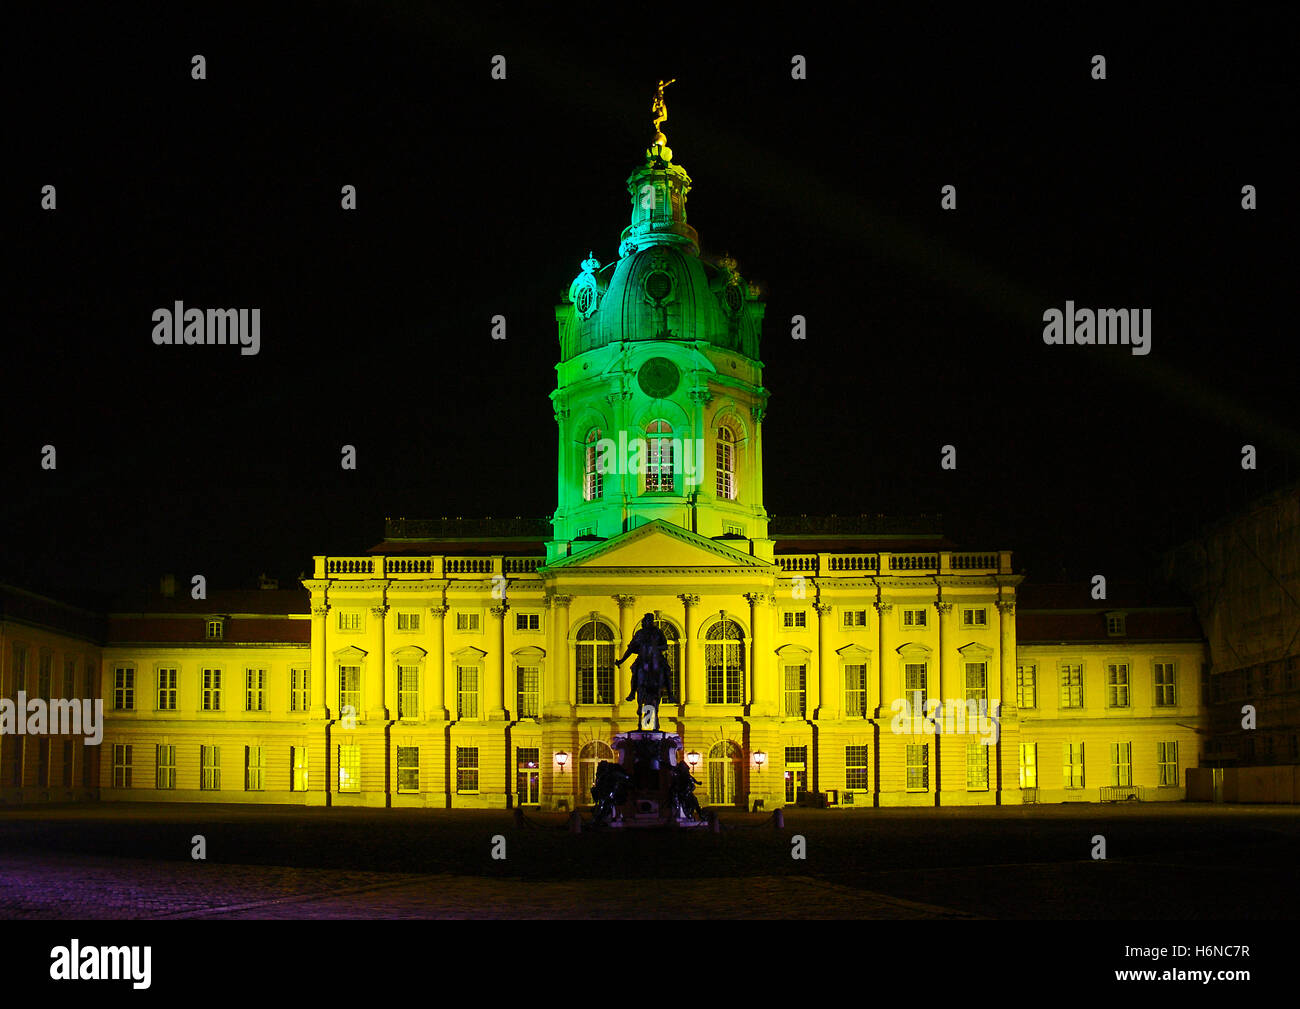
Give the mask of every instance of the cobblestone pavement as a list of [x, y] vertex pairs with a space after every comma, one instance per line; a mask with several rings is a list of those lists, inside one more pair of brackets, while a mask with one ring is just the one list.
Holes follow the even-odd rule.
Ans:
[[410, 918], [623, 919], [635, 902], [636, 918], [857, 919], [972, 918], [969, 914], [797, 876], [695, 879], [689, 882], [690, 901], [683, 902], [681, 892], [660, 887], [630, 887], [628, 881], [527, 881], [435, 874], [393, 874], [131, 859], [100, 856], [6, 854], [0, 864], [0, 919], [345, 919]]

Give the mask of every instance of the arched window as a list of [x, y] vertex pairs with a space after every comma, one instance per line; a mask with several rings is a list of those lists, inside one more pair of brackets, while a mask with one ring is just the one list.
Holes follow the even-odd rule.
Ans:
[[737, 496], [736, 452], [735, 433], [726, 424], [719, 426], [717, 433], [716, 478], [716, 494], [719, 499], [728, 500], [735, 500]]
[[575, 666], [577, 677], [578, 704], [612, 704], [614, 700], [614, 631], [609, 625], [597, 619], [592, 619], [583, 625], [577, 633]]
[[738, 790], [739, 768], [741, 758], [741, 750], [738, 744], [729, 740], [723, 740], [715, 744], [710, 750], [708, 760], [708, 803], [714, 805], [733, 805], [737, 804]]
[[671, 424], [662, 420], [653, 420], [646, 429], [647, 449], [647, 458], [645, 472], [645, 491], [650, 492], [672, 492], [674, 488], [674, 461]]
[[706, 632], [705, 656], [707, 703], [730, 704], [743, 704], [744, 666], [744, 643], [743, 632], [736, 622], [724, 617], [713, 624]]
[[579, 803], [585, 803], [591, 799], [591, 790], [594, 785], [598, 766], [601, 760], [616, 762], [614, 751], [606, 742], [594, 740], [584, 744], [579, 753], [579, 782], [580, 788]]
[[603, 477], [598, 467], [598, 446], [601, 436], [600, 428], [593, 428], [588, 433], [585, 440], [584, 477], [584, 499], [590, 501], [599, 500], [603, 495]]

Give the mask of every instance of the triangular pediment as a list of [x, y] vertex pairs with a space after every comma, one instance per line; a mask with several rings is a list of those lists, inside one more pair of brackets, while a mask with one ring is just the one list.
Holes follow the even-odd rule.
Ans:
[[734, 548], [661, 520], [656, 519], [634, 529], [588, 547], [580, 552], [547, 565], [544, 571], [588, 569], [640, 569], [696, 567], [705, 568], [768, 569], [771, 564]]

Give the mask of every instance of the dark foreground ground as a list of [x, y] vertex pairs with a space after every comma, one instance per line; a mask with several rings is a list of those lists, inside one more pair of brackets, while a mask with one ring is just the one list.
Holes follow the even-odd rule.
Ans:
[[[759, 918], [1266, 919], [1292, 918], [1300, 894], [1300, 810], [1295, 807], [1230, 807], [1193, 804], [838, 811], [786, 810], [784, 829], [776, 830], [770, 817], [724, 813], [722, 833], [614, 831], [568, 833], [562, 816], [530, 814], [521, 830], [509, 812], [329, 809], [227, 805], [106, 804], [0, 810], [0, 918], [623, 918], [634, 903], [638, 917]], [[194, 835], [206, 839], [207, 860], [191, 858]], [[1105, 838], [1106, 859], [1092, 858], [1096, 834]], [[492, 858], [495, 836], [504, 837], [505, 859]], [[792, 858], [797, 836], [803, 838], [807, 858]]]

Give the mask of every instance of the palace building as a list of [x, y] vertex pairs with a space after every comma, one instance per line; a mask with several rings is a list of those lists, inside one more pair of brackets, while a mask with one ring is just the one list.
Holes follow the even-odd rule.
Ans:
[[646, 612], [667, 637], [674, 692], [660, 707], [661, 726], [680, 735], [706, 804], [755, 810], [804, 801], [842, 807], [1183, 799], [1185, 771], [1197, 766], [1205, 643], [1190, 606], [1113, 587], [1109, 602], [1093, 601], [1087, 586], [1024, 586], [1007, 549], [959, 550], [930, 521], [890, 522], [882, 518], [772, 519], [764, 507], [763, 435], [768, 396], [759, 347], [765, 304], [729, 256], [706, 257], [685, 210], [692, 182], [660, 133], [627, 182], [632, 217], [609, 264], [589, 255], [556, 311], [560, 354], [552, 400], [557, 428], [557, 506], [548, 521], [388, 520], [384, 540], [362, 556], [318, 556], [301, 589], [216, 593], [196, 602], [184, 591], [118, 605], [81, 631], [17, 615], [0, 623], [0, 687], [7, 696], [57, 689], [46, 668], [83, 670], [105, 702], [106, 729], [97, 764], [30, 738], [7, 738], [0, 754], [0, 800], [85, 798], [83, 780], [101, 800], [198, 800], [382, 806], [586, 808], [597, 762], [612, 758], [613, 735], [638, 727], [628, 663], [616, 664]]

